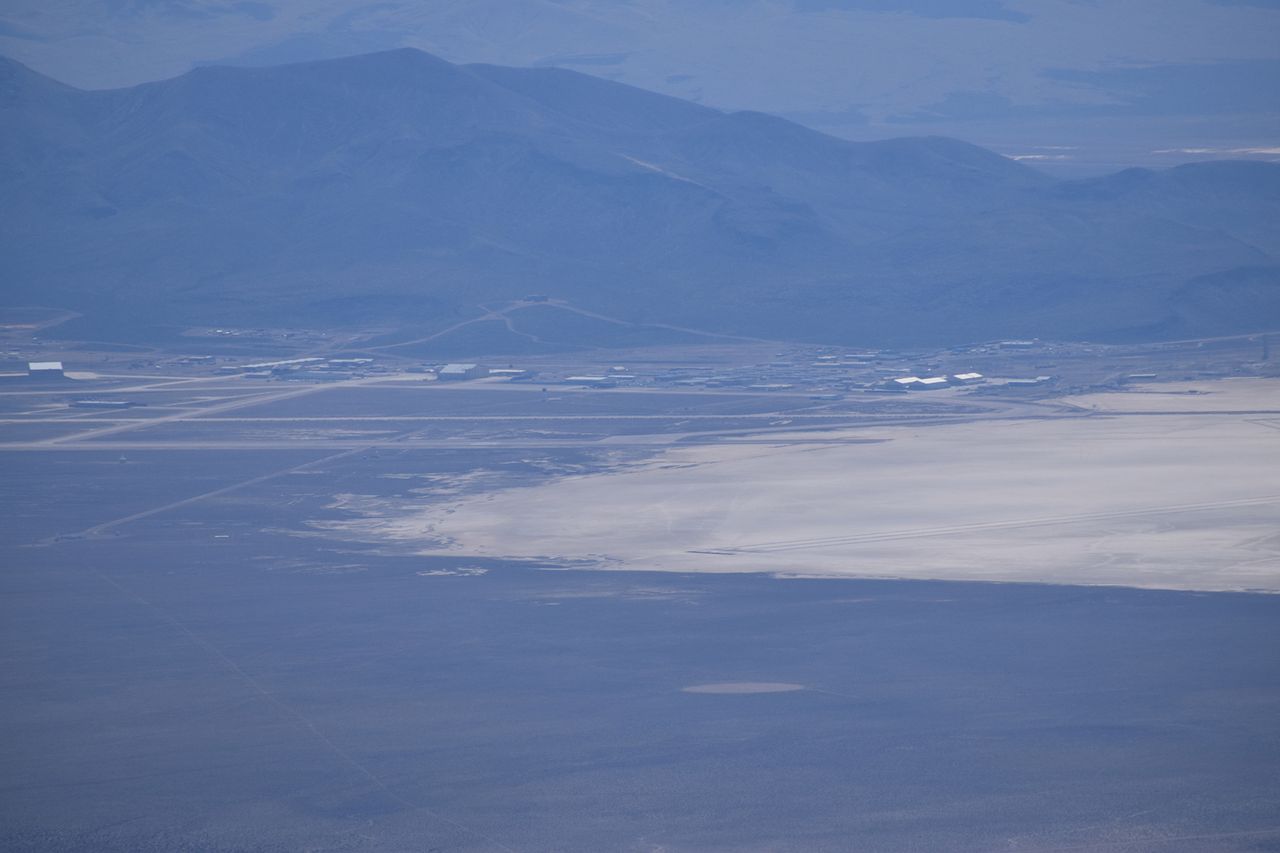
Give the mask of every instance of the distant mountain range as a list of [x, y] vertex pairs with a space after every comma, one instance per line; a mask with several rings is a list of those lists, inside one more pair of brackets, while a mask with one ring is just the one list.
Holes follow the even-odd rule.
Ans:
[[369, 0], [10, 0], [0, 5], [0, 52], [61, 81], [96, 90], [167, 79], [201, 65], [266, 66], [335, 58], [403, 47], [419, 48], [453, 62], [568, 68], [721, 109], [765, 111], [839, 137], [863, 141], [907, 134], [947, 135], [977, 142], [1065, 178], [1096, 176], [1128, 166], [1165, 166], [1224, 157], [1277, 161], [1280, 132], [1280, 4], [1275, 0], [1135, 0], [1108, 3], [1079, 0], [433, 0], [421, 4]]
[[976, 146], [934, 136], [863, 143], [843, 141], [765, 114], [720, 111], [566, 70], [456, 65], [407, 48], [345, 59], [263, 68], [204, 67], [170, 80], [110, 91], [73, 90], [9, 60], [0, 60], [0, 264], [6, 305], [51, 305], [85, 312], [104, 331], [167, 325], [388, 326], [446, 327], [488, 305], [535, 293], [622, 320], [763, 337], [875, 345], [943, 343], [1013, 336], [1138, 338], [1238, 333], [1280, 327], [1280, 165], [1220, 161], [1064, 183]]

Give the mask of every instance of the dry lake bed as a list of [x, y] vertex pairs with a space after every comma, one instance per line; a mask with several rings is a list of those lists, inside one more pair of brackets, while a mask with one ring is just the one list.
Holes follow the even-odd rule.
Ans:
[[376, 520], [382, 536], [402, 541], [422, 540], [426, 553], [557, 560], [602, 568], [694, 572], [766, 572], [791, 575], [1045, 582], [1177, 589], [1280, 591], [1280, 415], [1280, 379], [1241, 379], [1151, 386], [1061, 401], [1086, 416], [879, 427], [770, 436], [771, 444], [733, 442], [674, 447], [641, 464], [476, 495]]

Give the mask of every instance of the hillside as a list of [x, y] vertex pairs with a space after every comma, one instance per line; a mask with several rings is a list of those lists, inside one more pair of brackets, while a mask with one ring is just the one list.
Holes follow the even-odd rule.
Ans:
[[1059, 182], [981, 148], [941, 137], [850, 143], [760, 113], [727, 113], [564, 70], [455, 65], [411, 49], [351, 58], [268, 68], [201, 68], [172, 80], [110, 91], [75, 91], [6, 60], [0, 66], [0, 187], [7, 201], [0, 232], [4, 303], [49, 305], [83, 311], [97, 330], [212, 324], [446, 326], [485, 304], [539, 291], [611, 317], [756, 336], [882, 345], [947, 342], [1009, 336], [1076, 337], [1196, 334], [1206, 298], [1215, 307], [1202, 326], [1216, 334], [1280, 325], [1280, 167], [1256, 163], [1205, 163], [1159, 172], [1132, 170], [1084, 182]]

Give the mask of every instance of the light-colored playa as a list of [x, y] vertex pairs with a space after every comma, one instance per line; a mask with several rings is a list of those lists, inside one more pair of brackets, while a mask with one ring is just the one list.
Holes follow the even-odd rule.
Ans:
[[1173, 382], [1136, 384], [1120, 393], [1097, 393], [1063, 398], [1062, 402], [1101, 412], [1280, 412], [1280, 387], [1276, 380], [1253, 378], [1227, 378]]
[[[606, 568], [687, 572], [769, 572], [787, 575], [886, 577], [1103, 584], [1175, 589], [1280, 591], [1280, 428], [1270, 419], [1241, 414], [1189, 413], [1182, 396], [1153, 395], [1151, 387], [1098, 398], [1114, 411], [1134, 411], [1157, 396], [1174, 401], [1166, 415], [1146, 406], [1143, 414], [869, 429], [848, 435], [889, 439], [876, 444], [716, 445], [671, 449], [638, 469], [563, 478], [544, 485], [489, 493], [378, 522], [380, 533], [402, 540], [447, 540], [446, 553], [569, 560]], [[1196, 387], [1232, 398], [1225, 408], [1280, 409], [1280, 380], [1239, 380], [1228, 386], [1206, 381]]]

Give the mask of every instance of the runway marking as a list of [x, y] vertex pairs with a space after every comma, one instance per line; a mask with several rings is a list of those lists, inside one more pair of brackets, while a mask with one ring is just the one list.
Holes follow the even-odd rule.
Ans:
[[[883, 417], [907, 417], [910, 413], [882, 413], [842, 412], [823, 414], [782, 411], [729, 414], [617, 414], [613, 415], [591, 414], [523, 415], [404, 415], [322, 416], [268, 416], [208, 417], [183, 411], [178, 417], [166, 419], [164, 423], [246, 423], [337, 422], [434, 422], [500, 421], [505, 422], [534, 421], [585, 421], [668, 420], [672, 421], [749, 419], [770, 420], [781, 418], [815, 420], [848, 420], [852, 418]], [[157, 419], [99, 417], [58, 417], [0, 418], [0, 424], [56, 423], [160, 423]], [[920, 418], [953, 418], [966, 416], [946, 413], [919, 413]]]
[[171, 510], [194, 504], [205, 499], [215, 497], [293, 473], [297, 473], [315, 465], [333, 461], [358, 453], [367, 448], [362, 446], [346, 450], [284, 469], [279, 470], [170, 503], [96, 525], [74, 534], [67, 535], [63, 538], [89, 538], [100, 535], [113, 528]]
[[[156, 418], [142, 419], [86, 432], [48, 439], [47, 444], [59, 444], [71, 441], [81, 441], [206, 415], [262, 404], [274, 402], [314, 393], [327, 386], [317, 385], [293, 389], [288, 391], [242, 396], [201, 409], [196, 410], [194, 414], [188, 411]], [[337, 383], [327, 387], [343, 387], [365, 382], [370, 380], [353, 380], [349, 383]]]

